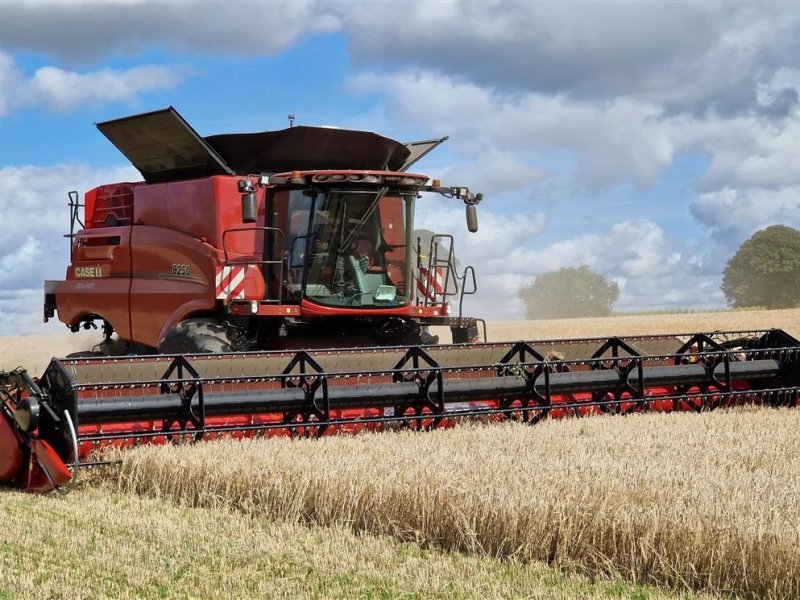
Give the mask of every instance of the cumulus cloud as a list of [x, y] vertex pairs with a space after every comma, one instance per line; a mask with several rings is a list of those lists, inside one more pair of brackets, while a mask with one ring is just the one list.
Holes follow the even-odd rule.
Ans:
[[789, 91], [764, 104], [757, 87], [771, 81], [780, 70], [794, 67], [800, 44], [797, 34], [800, 15], [790, 3], [566, 3], [441, 1], [433, 3], [422, 0], [391, 4], [362, 1], [301, 0], [283, 3], [234, 3], [204, 0], [152, 3], [125, 0], [114, 2], [21, 2], [3, 6], [0, 35], [5, 47], [45, 53], [68, 60], [91, 61], [98, 53], [135, 55], [155, 48], [204, 54], [261, 55], [276, 53], [309, 36], [343, 31], [356, 64], [392, 69], [397, 67], [456, 74], [482, 86], [550, 95], [564, 94], [576, 100], [601, 101], [625, 98], [664, 107], [667, 112], [731, 114], [762, 107], [766, 114], [780, 114], [798, 101]]
[[328, 32], [338, 28], [338, 17], [327, 10], [325, 3], [299, 0], [277, 3], [208, 1], [150, 2], [143, 0], [120, 0], [107, 2], [81, 2], [43, 1], [10, 3], [2, 6], [0, 24], [0, 39], [6, 48], [46, 53], [65, 60], [81, 63], [92, 62], [98, 54], [107, 55], [111, 54], [133, 56], [158, 48], [181, 53], [255, 55], [274, 53], [309, 35]]
[[184, 69], [155, 65], [144, 65], [127, 69], [105, 69], [83, 72], [71, 71], [53, 66], [40, 67], [29, 77], [22, 73], [10, 55], [0, 52], [0, 117], [15, 107], [40, 106], [53, 111], [65, 113], [86, 105], [98, 106], [110, 102], [120, 101], [127, 102], [134, 100], [140, 94], [152, 91], [170, 89], [178, 85], [185, 76]]
[[[756, 83], [769, 81], [780, 68], [793, 67], [800, 44], [796, 32], [800, 16], [790, 4], [721, 3], [602, 3], [594, 4], [513, 2], [416, 2], [399, 5], [342, 3], [335, 6], [357, 61], [366, 65], [403, 65], [463, 76], [481, 85], [509, 90], [534, 91], [548, 95], [565, 94], [577, 100], [601, 101], [625, 97], [662, 106], [669, 112], [705, 113], [709, 111], [727, 114], [750, 109], [757, 104]], [[415, 35], [395, 35], [398, 22]]]
[[[800, 142], [800, 110], [794, 109], [781, 120], [767, 119], [757, 111], [744, 115], [703, 117], [668, 114], [658, 107], [623, 99], [602, 103], [577, 102], [565, 96], [545, 96], [536, 92], [508, 95], [472, 83], [430, 73], [402, 73], [390, 75], [364, 74], [353, 79], [353, 90], [379, 90], [387, 94], [389, 110], [397, 120], [450, 131], [471, 175], [471, 186], [481, 185], [481, 177], [493, 183], [481, 188], [489, 194], [486, 211], [490, 209], [495, 178], [505, 182], [498, 192], [516, 191], [519, 196], [532, 196], [531, 184], [547, 179], [547, 174], [537, 166], [542, 154], [563, 152], [572, 166], [572, 182], [592, 195], [629, 182], [641, 190], [649, 189], [679, 156], [705, 156], [706, 170], [692, 182], [698, 193], [695, 198], [674, 199], [705, 228], [715, 250], [702, 252], [695, 260], [719, 275], [723, 266], [711, 267], [706, 253], [727, 257], [755, 230], [773, 223], [799, 224], [797, 193], [800, 186], [800, 154], [795, 150]], [[513, 157], [514, 168], [498, 179], [492, 163], [501, 164], [504, 157]], [[800, 81], [795, 71], [784, 70], [774, 89]], [[586, 252], [566, 244], [572, 256], [580, 257]]]
[[736, 248], [755, 231], [778, 223], [800, 228], [800, 183], [775, 189], [755, 188], [742, 189], [726, 188], [721, 190], [700, 194], [691, 206], [692, 214], [707, 227], [715, 241], [727, 248]]
[[509, 191], [515, 191], [540, 181], [547, 176], [545, 172], [537, 168], [514, 153], [493, 148], [487, 148], [476, 159], [468, 160], [445, 168], [440, 176], [448, 182], [460, 186], [465, 185], [477, 192], [484, 190], [495, 197]]
[[427, 128], [449, 131], [465, 153], [481, 153], [482, 157], [501, 147], [505, 150], [541, 152], [570, 151], [574, 154], [576, 178], [590, 190], [599, 191], [627, 181], [643, 188], [651, 185], [660, 172], [671, 163], [676, 148], [669, 129], [682, 119], [663, 117], [660, 107], [620, 100], [598, 105], [574, 101], [563, 95], [548, 96], [533, 92], [509, 96], [472, 83], [430, 73], [403, 73], [390, 75], [366, 74], [355, 77], [352, 85], [355, 90], [380, 90], [388, 95], [389, 108], [398, 120], [409, 121]]
[[146, 65], [124, 70], [105, 69], [86, 73], [78, 73], [51, 66], [39, 68], [25, 86], [29, 103], [42, 104], [60, 112], [67, 112], [85, 104], [98, 105], [114, 101], [130, 101], [141, 93], [156, 90], [171, 89], [181, 82], [182, 76], [179, 71], [163, 66]]
[[796, 150], [800, 137], [800, 111], [796, 110], [780, 123], [769, 123], [755, 116], [725, 120], [721, 119], [710, 119], [703, 122], [688, 123], [676, 134], [687, 147], [704, 151], [710, 158], [709, 167], [697, 182], [697, 188], [704, 193], [729, 187], [738, 188], [776, 188], [800, 182], [800, 158]]
[[531, 265], [529, 281], [537, 275], [570, 266], [584, 264], [618, 282], [621, 289], [620, 299], [616, 306], [617, 310], [637, 310], [694, 306], [719, 306], [724, 300], [719, 288], [719, 275], [700, 272], [695, 266], [699, 249], [693, 244], [687, 244], [666, 235], [659, 225], [645, 219], [618, 222], [605, 231], [588, 233], [539, 247], [535, 245], [517, 249], [511, 258], [523, 264]]

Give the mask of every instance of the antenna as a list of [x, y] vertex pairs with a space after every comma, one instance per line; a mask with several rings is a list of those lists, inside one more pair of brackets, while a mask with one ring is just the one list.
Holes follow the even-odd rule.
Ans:
[[289, 127], [292, 128], [294, 124], [295, 119], [295, 115], [293, 114], [289, 114], [288, 117], [289, 123]]

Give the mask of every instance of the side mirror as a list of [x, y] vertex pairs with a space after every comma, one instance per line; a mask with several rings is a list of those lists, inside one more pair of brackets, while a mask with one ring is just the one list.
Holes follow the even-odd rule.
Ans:
[[466, 218], [468, 230], [473, 233], [478, 231], [478, 225], [477, 208], [475, 204], [466, 204]]
[[255, 223], [257, 220], [257, 197], [255, 192], [248, 192], [241, 195], [242, 211], [242, 223]]

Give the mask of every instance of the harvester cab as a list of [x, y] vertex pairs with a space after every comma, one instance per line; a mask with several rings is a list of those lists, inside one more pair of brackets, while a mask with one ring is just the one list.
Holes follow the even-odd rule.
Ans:
[[[74, 331], [101, 321], [107, 340], [98, 349], [105, 354], [136, 352], [207, 352], [272, 348], [388, 345], [436, 341], [426, 330], [430, 325], [449, 326], [456, 341], [466, 342], [476, 338], [478, 320], [460, 314], [464, 295], [475, 293], [474, 270], [460, 276], [452, 262], [425, 270], [414, 242], [414, 204], [422, 192], [435, 192], [464, 202], [469, 230], [477, 230], [476, 206], [483, 197], [463, 187], [446, 187], [424, 175], [407, 172], [410, 167], [447, 138], [405, 144], [368, 132], [299, 126], [280, 131], [202, 137], [172, 108], [101, 123], [96, 126], [141, 172], [144, 182], [104, 185], [86, 193], [83, 220], [76, 223], [80, 205], [77, 194], [72, 195], [72, 260], [64, 281], [46, 283], [45, 320], [56, 315]], [[436, 276], [446, 275], [454, 285], [435, 286]], [[450, 314], [457, 295], [459, 315]]]

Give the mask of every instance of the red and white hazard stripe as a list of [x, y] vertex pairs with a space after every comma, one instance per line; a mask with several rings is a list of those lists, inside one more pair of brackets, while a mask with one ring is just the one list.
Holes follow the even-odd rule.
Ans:
[[245, 277], [246, 265], [236, 265], [219, 267], [216, 276], [216, 299], [233, 300], [244, 299], [245, 295]]
[[424, 267], [420, 267], [417, 279], [417, 287], [420, 293], [429, 299], [435, 302], [437, 295], [444, 294], [444, 283], [445, 269], [442, 267], [438, 267], [433, 270], [433, 273]]

